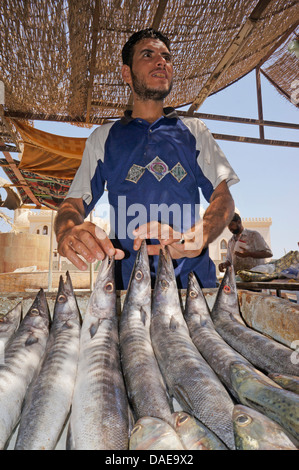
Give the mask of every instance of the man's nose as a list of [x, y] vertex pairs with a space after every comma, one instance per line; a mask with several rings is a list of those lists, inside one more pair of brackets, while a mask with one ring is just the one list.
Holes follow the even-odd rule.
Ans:
[[161, 67], [162, 66], [164, 67], [166, 64], [166, 59], [164, 58], [165, 57], [159, 54], [157, 57], [156, 64], [156, 65]]

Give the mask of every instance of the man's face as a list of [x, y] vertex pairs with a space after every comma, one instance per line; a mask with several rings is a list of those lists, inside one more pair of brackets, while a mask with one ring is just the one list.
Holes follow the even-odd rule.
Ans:
[[173, 69], [171, 55], [167, 47], [162, 41], [155, 39], [143, 39], [134, 46], [134, 52], [131, 70], [127, 65], [123, 66], [123, 78], [130, 86], [139, 99], [146, 100], [162, 101], [170, 92], [172, 87]]
[[242, 229], [242, 227], [241, 222], [231, 222], [228, 226], [229, 229], [232, 233], [237, 235], [237, 234], [241, 233]]

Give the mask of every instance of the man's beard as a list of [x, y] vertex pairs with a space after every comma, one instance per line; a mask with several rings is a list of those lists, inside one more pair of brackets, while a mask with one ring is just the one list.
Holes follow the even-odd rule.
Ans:
[[172, 81], [170, 84], [168, 89], [166, 90], [161, 90], [149, 88], [147, 86], [141, 79], [140, 81], [131, 69], [132, 84], [133, 88], [133, 89], [140, 99], [143, 101], [151, 100], [156, 101], [162, 101], [167, 97], [170, 92], [172, 88]]

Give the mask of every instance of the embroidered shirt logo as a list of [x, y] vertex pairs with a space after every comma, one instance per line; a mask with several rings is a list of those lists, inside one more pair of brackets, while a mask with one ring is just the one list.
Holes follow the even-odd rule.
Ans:
[[129, 170], [127, 175], [125, 179], [131, 182], [137, 183], [141, 177], [144, 173], [146, 169], [160, 182], [169, 172], [179, 183], [183, 180], [187, 174], [186, 170], [183, 167], [179, 161], [170, 171], [167, 164], [157, 156], [145, 167], [134, 164], [132, 166]]
[[125, 179], [132, 182], [137, 183], [145, 171], [145, 168], [141, 166], [134, 164], [129, 170], [129, 171]]
[[169, 169], [167, 164], [157, 156], [145, 167], [156, 177], [156, 178], [159, 182], [163, 179], [165, 175], [169, 173]]
[[170, 172], [178, 182], [182, 182], [181, 181], [187, 174], [187, 173], [181, 164], [178, 162], [172, 169]]

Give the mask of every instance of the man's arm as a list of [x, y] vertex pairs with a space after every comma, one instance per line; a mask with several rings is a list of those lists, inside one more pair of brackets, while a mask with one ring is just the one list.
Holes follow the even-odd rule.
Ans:
[[257, 259], [268, 258], [273, 256], [273, 254], [271, 250], [268, 250], [252, 251], [245, 250], [241, 252], [235, 252], [235, 256], [236, 255], [242, 258], [246, 258], [249, 257]]
[[88, 266], [78, 255], [80, 255], [89, 263], [93, 263], [96, 259], [101, 260], [107, 255], [112, 256], [114, 255], [116, 259], [123, 259], [124, 253], [120, 250], [115, 249], [106, 234], [101, 228], [90, 222], [85, 222], [84, 217], [85, 213], [82, 198], [67, 198], [60, 206], [56, 216], [54, 226], [58, 247], [59, 254], [67, 258], [80, 270], [86, 270]]

